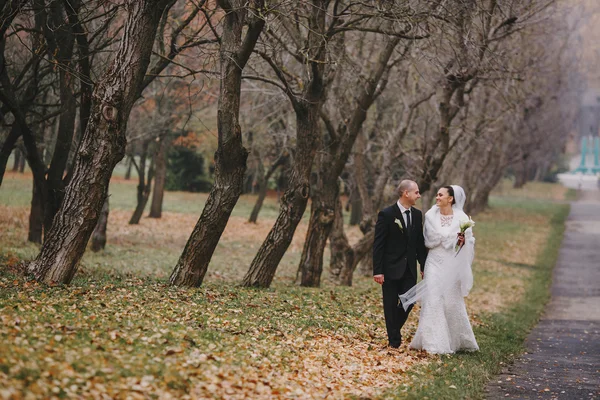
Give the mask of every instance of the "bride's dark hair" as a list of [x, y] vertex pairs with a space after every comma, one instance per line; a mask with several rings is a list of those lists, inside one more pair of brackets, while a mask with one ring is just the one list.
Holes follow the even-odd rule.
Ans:
[[446, 189], [448, 191], [448, 195], [453, 197], [452, 203], [450, 204], [452, 205], [456, 204], [455, 198], [454, 195], [454, 188], [453, 190], [452, 186], [443, 186], [442, 188]]

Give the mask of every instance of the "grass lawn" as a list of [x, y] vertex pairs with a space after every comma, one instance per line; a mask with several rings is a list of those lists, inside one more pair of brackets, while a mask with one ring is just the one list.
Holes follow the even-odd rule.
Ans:
[[[165, 283], [201, 211], [207, 195], [173, 192], [165, 195], [165, 216], [160, 220], [145, 218], [136, 227], [127, 224], [135, 202], [135, 181], [112, 180], [107, 251], [85, 254], [72, 286], [48, 287], [26, 280], [14, 272], [19, 262], [35, 256], [39, 248], [25, 241], [31, 189], [31, 177], [7, 173], [0, 193], [0, 398], [42, 397], [131, 398], [428, 398], [433, 399], [482, 398], [485, 383], [520, 351], [525, 335], [537, 319], [545, 301], [568, 207], [563, 201], [569, 192], [557, 185], [531, 184], [517, 191], [504, 186], [492, 197], [490, 210], [476, 216], [475, 286], [466, 302], [481, 352], [440, 357], [408, 350], [406, 343], [398, 350], [387, 350], [379, 287], [369, 277], [355, 276], [354, 287], [336, 287], [325, 278], [321, 289], [300, 288], [293, 285], [307, 223], [303, 220], [269, 290], [244, 289], [237, 286], [277, 215], [277, 200], [269, 197], [256, 225], [245, 223], [256, 197], [242, 196], [215, 253], [203, 286], [197, 289], [170, 288]], [[419, 308], [414, 309], [403, 333], [410, 340], [416, 329]], [[357, 240], [361, 233], [355, 228], [348, 228], [350, 240]]]

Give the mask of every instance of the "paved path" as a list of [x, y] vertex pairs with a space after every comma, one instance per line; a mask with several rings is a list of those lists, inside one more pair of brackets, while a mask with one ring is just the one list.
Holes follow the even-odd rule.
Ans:
[[487, 385], [487, 399], [595, 399], [600, 400], [600, 191], [584, 191], [578, 201], [572, 203], [564, 238], [554, 273], [551, 299], [539, 323], [531, 332], [526, 341], [526, 353]]

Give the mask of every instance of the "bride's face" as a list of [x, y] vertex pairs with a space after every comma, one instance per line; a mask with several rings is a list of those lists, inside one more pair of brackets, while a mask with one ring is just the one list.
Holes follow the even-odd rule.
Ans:
[[444, 207], [451, 206], [453, 198], [453, 197], [449, 195], [448, 190], [444, 188], [440, 188], [436, 196], [436, 205], [439, 207]]

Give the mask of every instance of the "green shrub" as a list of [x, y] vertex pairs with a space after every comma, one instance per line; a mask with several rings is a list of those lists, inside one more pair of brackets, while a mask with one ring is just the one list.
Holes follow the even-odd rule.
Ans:
[[194, 149], [181, 146], [176, 146], [170, 149], [168, 156], [168, 160], [166, 184], [166, 190], [178, 191], [201, 192], [209, 192], [213, 183], [211, 178], [206, 174], [204, 157]]

